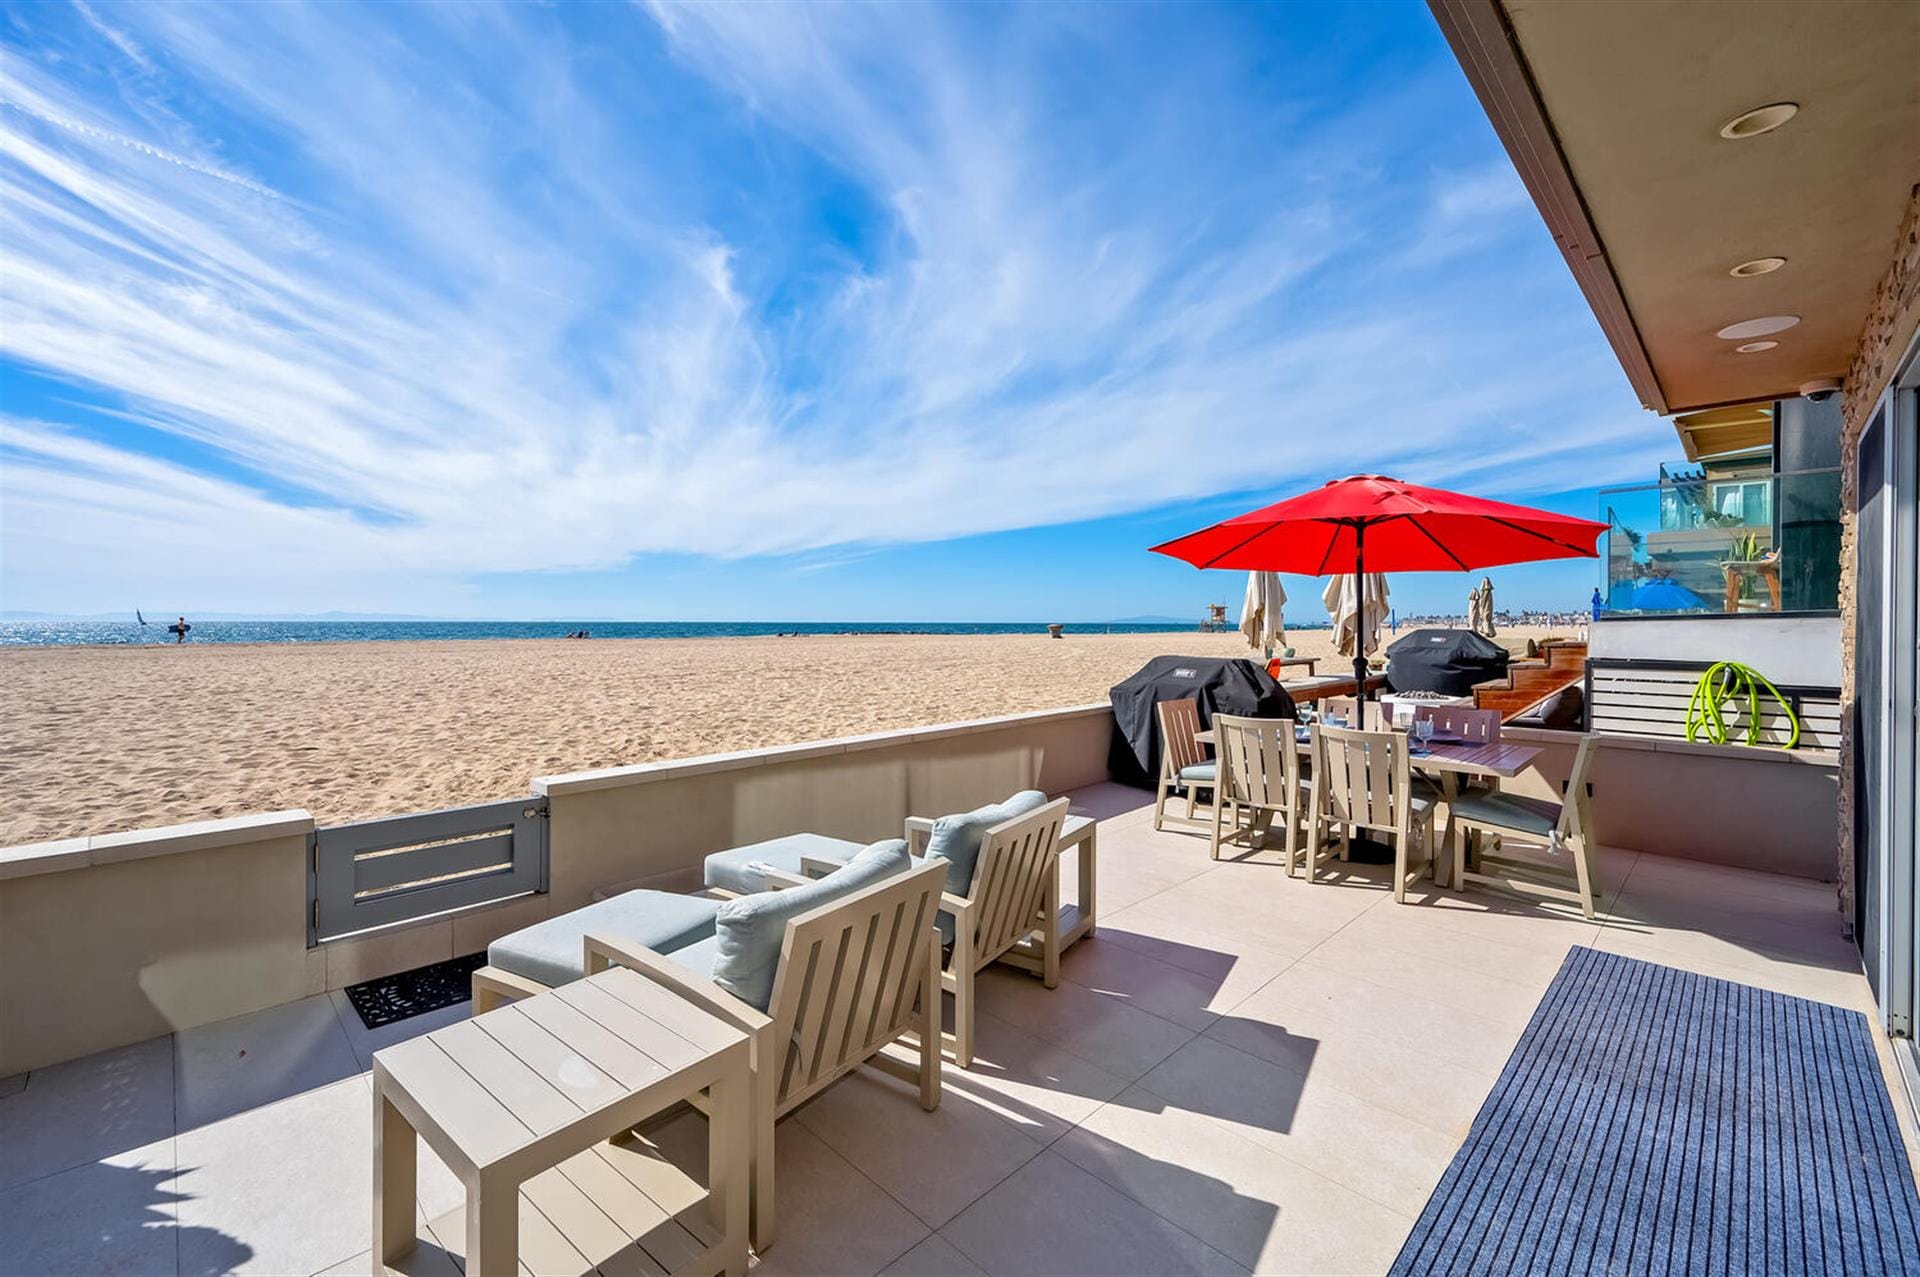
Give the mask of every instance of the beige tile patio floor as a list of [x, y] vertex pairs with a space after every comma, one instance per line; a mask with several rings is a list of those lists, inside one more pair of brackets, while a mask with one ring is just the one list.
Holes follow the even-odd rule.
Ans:
[[[986, 979], [977, 1067], [947, 1071], [943, 1106], [926, 1115], [903, 1083], [869, 1070], [842, 1082], [779, 1125], [780, 1239], [756, 1269], [767, 1274], [1371, 1273], [1390, 1263], [1568, 949], [1579, 943], [1863, 1010], [1869, 995], [1826, 885], [1617, 851], [1603, 855], [1603, 918], [1591, 923], [1556, 908], [1428, 889], [1406, 907], [1393, 904], [1380, 869], [1355, 866], [1341, 882], [1306, 885], [1269, 863], [1211, 863], [1196, 831], [1153, 831], [1144, 794], [1102, 785], [1075, 794], [1075, 810], [1101, 817], [1101, 928], [1068, 955], [1059, 989], [998, 969]], [[466, 1005], [370, 1033], [337, 993], [249, 1015], [0, 1082], [0, 1273], [354, 1273], [368, 1270], [371, 1051], [466, 1015]], [[650, 1132], [662, 1155], [699, 1173], [700, 1118], [683, 1115]], [[457, 1184], [429, 1155], [422, 1158], [421, 1219], [438, 1220], [460, 1204]], [[411, 1270], [456, 1272], [448, 1253], [422, 1247]], [[1904, 1104], [1899, 1104], [1911, 1158], [1920, 1158]]]

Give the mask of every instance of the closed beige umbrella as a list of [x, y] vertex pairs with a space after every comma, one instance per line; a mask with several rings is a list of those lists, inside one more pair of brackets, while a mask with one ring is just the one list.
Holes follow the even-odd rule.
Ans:
[[1475, 632], [1489, 638], [1495, 637], [1494, 610], [1494, 592], [1490, 578], [1485, 578], [1471, 595], [1470, 627]]
[[[1384, 574], [1372, 573], [1359, 578], [1347, 573], [1331, 578], [1322, 596], [1334, 626], [1337, 652], [1347, 656], [1363, 656], [1372, 652], [1379, 646], [1380, 631], [1389, 611], [1389, 588]], [[1360, 591], [1356, 591], [1356, 581], [1364, 581], [1365, 615], [1361, 615]]]
[[1239, 626], [1251, 647], [1264, 650], [1270, 656], [1273, 649], [1284, 646], [1286, 641], [1283, 610], [1287, 597], [1276, 572], [1254, 571], [1249, 573]]

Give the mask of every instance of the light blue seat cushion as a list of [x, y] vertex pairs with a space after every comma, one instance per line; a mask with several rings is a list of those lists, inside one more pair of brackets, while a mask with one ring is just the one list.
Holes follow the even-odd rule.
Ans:
[[1208, 762], [1190, 765], [1181, 769], [1178, 775], [1181, 780], [1212, 782], [1217, 778], [1217, 765], [1213, 762]]
[[768, 864], [790, 875], [801, 876], [802, 857], [811, 856], [844, 863], [860, 851], [863, 844], [810, 833], [800, 833], [715, 853], [705, 858], [704, 880], [707, 887], [744, 895], [769, 890], [764, 874], [753, 868], [757, 864]]
[[718, 935], [713, 935], [668, 955], [673, 963], [699, 976], [711, 979], [718, 952]]
[[[803, 858], [811, 857], [845, 863], [862, 850], [862, 844], [804, 832], [710, 855], [705, 862], [705, 882], [708, 887], [746, 895], [768, 890], [764, 874], [754, 866], [770, 865], [796, 877], [803, 876]], [[940, 911], [935, 920], [944, 946], [951, 946], [955, 941], [956, 923], [952, 913]], [[910, 863], [916, 868], [925, 862], [916, 858]]]
[[1544, 838], [1552, 834], [1557, 824], [1561, 806], [1550, 801], [1506, 793], [1471, 790], [1462, 794], [1453, 806], [1453, 813], [1460, 818], [1479, 821], [1535, 835]]
[[651, 890], [635, 890], [553, 917], [493, 941], [488, 948], [489, 964], [548, 986], [558, 986], [583, 977], [583, 940], [589, 932], [668, 954], [714, 935], [720, 901]]
[[969, 894], [985, 832], [995, 826], [1033, 811], [1046, 804], [1048, 798], [1041, 791], [1029, 790], [1017, 793], [1002, 803], [987, 805], [966, 813], [944, 816], [936, 820], [925, 853], [927, 857], [945, 859], [948, 863], [947, 892], [963, 897]]
[[715, 919], [715, 948], [711, 976], [724, 989], [763, 1011], [769, 1006], [787, 921], [908, 869], [912, 862], [904, 840], [895, 839], [874, 844], [858, 851], [839, 869], [807, 885], [743, 896], [720, 903]]

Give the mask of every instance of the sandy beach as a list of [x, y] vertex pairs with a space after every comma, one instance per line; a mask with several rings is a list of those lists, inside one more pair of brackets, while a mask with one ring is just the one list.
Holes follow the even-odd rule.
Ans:
[[[301, 806], [325, 823], [522, 795], [536, 775], [793, 742], [1091, 702], [1155, 654], [1247, 655], [1238, 633], [1101, 635], [853, 636], [671, 640], [495, 640], [275, 645], [29, 648], [0, 650], [0, 846]], [[1301, 656], [1331, 656], [1329, 631], [1298, 631], [1292, 641]], [[1545, 631], [1517, 628], [1500, 639], [1514, 647]]]

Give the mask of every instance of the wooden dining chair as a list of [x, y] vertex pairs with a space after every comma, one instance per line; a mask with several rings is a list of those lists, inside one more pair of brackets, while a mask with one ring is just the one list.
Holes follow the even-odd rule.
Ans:
[[1223, 844], [1239, 844], [1258, 849], [1277, 820], [1283, 832], [1283, 861], [1290, 876], [1294, 871], [1297, 853], [1305, 853], [1305, 818], [1310, 802], [1305, 767], [1294, 736], [1294, 720], [1215, 715], [1217, 777], [1210, 856], [1217, 861]]
[[1418, 873], [1413, 844], [1418, 833], [1422, 862], [1431, 867], [1435, 803], [1429, 791], [1413, 784], [1407, 738], [1393, 730], [1367, 731], [1315, 724], [1312, 730], [1310, 753], [1312, 774], [1306, 877], [1313, 882], [1321, 860], [1331, 853], [1326, 845], [1337, 836], [1339, 857], [1345, 859], [1351, 838], [1360, 831], [1373, 831], [1391, 838], [1395, 854], [1393, 889], [1395, 901], [1404, 901], [1407, 884]]
[[[1437, 705], [1416, 705], [1414, 712], [1414, 721], [1431, 720], [1436, 734], [1460, 738], [1472, 746], [1500, 744], [1501, 714], [1496, 710], [1483, 710], [1467, 706]], [[1452, 788], [1468, 791], [1494, 792], [1500, 790], [1500, 780], [1496, 775], [1455, 778]], [[1434, 785], [1433, 793], [1442, 797], [1453, 790], [1445, 785]], [[1451, 854], [1444, 844], [1439, 854]]]
[[1454, 736], [1476, 745], [1498, 744], [1500, 739], [1501, 713], [1496, 710], [1483, 710], [1467, 706], [1418, 704], [1414, 711], [1414, 721], [1432, 721], [1436, 734]]
[[1163, 829], [1164, 809], [1170, 793], [1180, 789], [1187, 797], [1187, 817], [1190, 821], [1196, 817], [1196, 792], [1202, 788], [1209, 789], [1217, 797], [1215, 764], [1207, 758], [1204, 745], [1196, 738], [1202, 729], [1196, 700], [1191, 697], [1157, 702], [1156, 707], [1162, 738], [1161, 765], [1153, 824], [1156, 830]]
[[[1588, 785], [1598, 743], [1597, 735], [1582, 736], [1561, 803], [1502, 792], [1468, 790], [1450, 804], [1447, 841], [1453, 850], [1453, 885], [1462, 889], [1469, 883], [1482, 883], [1522, 894], [1532, 894], [1579, 903], [1587, 920], [1595, 917], [1593, 886], [1595, 877], [1592, 816]], [[1484, 842], [1475, 866], [1468, 868], [1463, 838], [1455, 837], [1455, 832], [1481, 834]]]
[[1357, 697], [1351, 696], [1336, 696], [1321, 699], [1316, 706], [1316, 715], [1323, 721], [1331, 717], [1338, 717], [1347, 725], [1355, 724], [1358, 704]]

